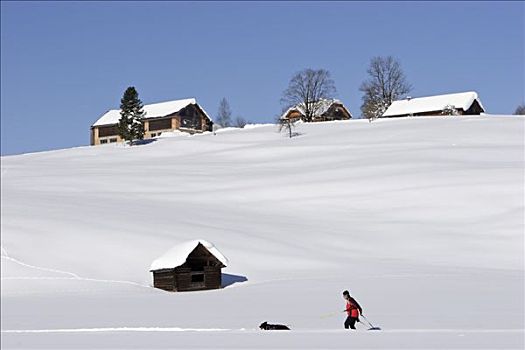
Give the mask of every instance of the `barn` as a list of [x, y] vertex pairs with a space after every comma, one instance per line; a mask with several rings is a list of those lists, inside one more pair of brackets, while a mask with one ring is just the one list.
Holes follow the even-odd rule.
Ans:
[[182, 243], [173, 247], [164, 254], [155, 260], [151, 265], [150, 270], [153, 274], [153, 287], [174, 292], [204, 290], [221, 288], [222, 278], [221, 269], [227, 266], [229, 260], [211, 243], [200, 239]]
[[478, 115], [485, 112], [477, 93], [472, 91], [467, 92], [439, 95], [415, 98], [408, 97], [402, 100], [394, 101], [384, 113], [382, 117], [387, 118], [413, 116], [433, 116], [445, 114], [445, 110], [452, 110], [459, 115]]
[[[347, 108], [343, 104], [341, 101], [334, 99], [322, 99], [312, 104], [311, 108], [314, 112], [312, 122], [316, 122], [338, 120], [347, 120], [352, 118], [352, 116]], [[286, 110], [280, 118], [282, 120], [286, 119], [293, 120], [304, 120], [305, 114], [305, 104], [301, 103]]]

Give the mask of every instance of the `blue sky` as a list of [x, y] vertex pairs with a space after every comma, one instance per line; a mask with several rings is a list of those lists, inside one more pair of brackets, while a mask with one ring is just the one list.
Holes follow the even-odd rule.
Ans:
[[195, 96], [199, 103], [214, 117], [221, 97], [227, 97], [235, 116], [241, 116], [253, 122], [272, 122], [281, 109], [279, 100], [292, 75], [303, 68], [325, 68], [331, 72], [340, 98], [355, 116], [360, 114], [361, 96], [359, 86], [365, 78], [370, 57], [392, 55], [399, 59], [416, 96], [476, 90], [489, 113], [510, 114], [524, 101], [525, 71], [525, 6], [522, 2], [200, 2], [7, 2], [1, 1], [1, 151], [3, 155], [79, 146], [89, 144], [90, 125], [107, 110], [118, 108], [123, 91], [131, 85], [136, 87], [143, 102], [150, 103]]

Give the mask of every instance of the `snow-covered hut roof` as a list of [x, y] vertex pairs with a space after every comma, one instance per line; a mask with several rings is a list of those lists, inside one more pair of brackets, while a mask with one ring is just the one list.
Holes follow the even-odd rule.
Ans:
[[[323, 115], [333, 104], [341, 104], [344, 108], [348, 110], [340, 100], [334, 99], [322, 99], [316, 102], [317, 103], [315, 117], [319, 117]], [[282, 115], [280, 119], [286, 118], [289, 113], [293, 111], [297, 111], [304, 115], [305, 115], [305, 103], [301, 103], [287, 109]]]
[[441, 111], [447, 106], [452, 106], [457, 109], [468, 110], [473, 103], [477, 101], [481, 108], [484, 110], [476, 92], [470, 91], [472, 92], [466, 92], [432, 96], [415, 98], [408, 98], [393, 102], [382, 116], [385, 117], [401, 115], [408, 115], [426, 112]]
[[205, 240], [199, 239], [182, 243], [173, 247], [164, 254], [152, 262], [150, 269], [151, 271], [163, 269], [171, 269], [183, 265], [188, 257], [197, 247], [200, 243], [225, 266], [227, 266], [229, 262], [227, 258], [211, 243]]
[[[166, 116], [177, 112], [191, 104], [197, 104], [197, 103], [195, 98], [190, 98], [186, 99], [169, 101], [152, 104], [144, 105], [143, 109], [146, 113], [144, 119], [156, 118]], [[100, 117], [92, 126], [96, 126], [117, 124], [121, 116], [120, 113], [120, 109], [116, 110], [110, 110]], [[211, 120], [210, 116], [206, 112], [200, 105], [199, 107], [210, 121]]]

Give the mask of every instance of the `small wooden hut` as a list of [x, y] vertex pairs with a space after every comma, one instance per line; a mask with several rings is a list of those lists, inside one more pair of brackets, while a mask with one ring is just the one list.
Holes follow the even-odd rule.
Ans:
[[175, 246], [153, 262], [149, 271], [153, 273], [153, 286], [163, 290], [176, 292], [181, 291], [191, 291], [213, 289], [220, 289], [222, 281], [221, 269], [227, 266], [228, 262], [227, 258], [216, 249], [214, 245], [204, 240], [195, 240]]

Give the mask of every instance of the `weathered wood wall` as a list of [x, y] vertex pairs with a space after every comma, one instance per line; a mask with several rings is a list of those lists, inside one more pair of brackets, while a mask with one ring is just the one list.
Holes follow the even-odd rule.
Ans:
[[221, 274], [221, 268], [216, 266], [214, 267], [208, 266], [204, 268], [205, 276], [205, 288], [208, 289], [216, 289], [221, 288], [222, 277]]
[[186, 291], [191, 289], [191, 269], [188, 267], [179, 267], [174, 270], [174, 276], [176, 287], [176, 291]]
[[[154, 281], [154, 287], [168, 291], [189, 291], [200, 290], [217, 289], [221, 288], [222, 279], [221, 268], [218, 266], [206, 266], [202, 272], [191, 271], [191, 268], [185, 267], [179, 267], [173, 270], [157, 271], [153, 271]], [[205, 276], [203, 282], [192, 282], [192, 275], [196, 274]]]
[[474, 100], [474, 101], [470, 107], [463, 113], [466, 115], [479, 115], [484, 112], [483, 108], [480, 105], [477, 100]]
[[176, 289], [175, 282], [175, 278], [174, 271], [172, 270], [162, 271], [155, 271], [153, 272], [154, 280], [154, 287], [157, 288], [169, 291], [173, 291]]

